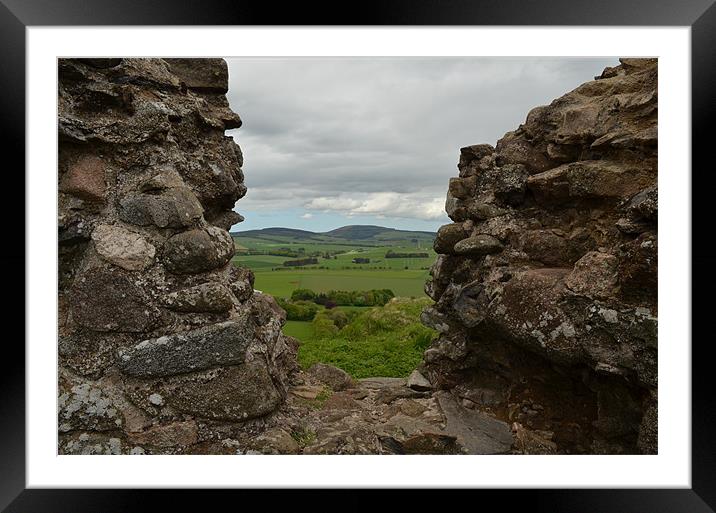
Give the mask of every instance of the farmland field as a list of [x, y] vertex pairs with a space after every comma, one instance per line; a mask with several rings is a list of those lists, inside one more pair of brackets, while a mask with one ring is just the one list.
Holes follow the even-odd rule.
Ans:
[[[436, 256], [432, 248], [433, 233], [391, 230], [377, 227], [354, 226], [346, 227], [323, 234], [279, 228], [233, 234], [237, 250], [233, 261], [234, 265], [251, 268], [255, 276], [254, 289], [288, 301], [295, 289], [309, 289], [315, 293], [327, 293], [332, 290], [345, 291], [362, 291], [390, 289], [397, 298], [414, 298], [395, 300], [384, 306], [337, 306], [331, 311], [348, 314], [349, 324], [343, 327], [336, 326], [325, 318], [321, 329], [325, 330], [327, 321], [329, 332], [318, 331], [316, 322], [299, 317], [286, 321], [283, 332], [301, 341], [298, 358], [304, 368], [318, 362], [337, 365], [356, 377], [376, 376], [406, 376], [419, 362], [423, 351], [433, 336], [432, 331], [420, 324], [419, 315], [421, 309], [432, 301], [424, 294], [424, 285]], [[316, 321], [329, 311], [320, 305]], [[301, 262], [296, 266], [283, 265], [285, 261]], [[401, 256], [388, 258], [388, 251]]]
[[[236, 265], [250, 268], [256, 274], [255, 289], [279, 297], [289, 298], [294, 289], [306, 288], [319, 292], [326, 292], [330, 290], [350, 290], [391, 289], [397, 297], [424, 297], [423, 286], [428, 277], [428, 270], [436, 258], [430, 239], [420, 232], [401, 232], [400, 237], [392, 240], [385, 240], [379, 236], [364, 240], [353, 240], [319, 234], [299, 237], [272, 234], [263, 236], [246, 236], [239, 234], [234, 236], [237, 253], [233, 260]], [[285, 261], [304, 256], [315, 256], [317, 263], [294, 268], [284, 266]], [[427, 253], [427, 258], [385, 258], [388, 251], [401, 254]], [[370, 260], [366, 263], [353, 263], [355, 258]], [[280, 256], [272, 253], [281, 252], [297, 256]], [[419, 235], [403, 235], [414, 233]]]
[[392, 290], [396, 296], [409, 297], [420, 297], [424, 296], [423, 286], [428, 276], [428, 270], [377, 271], [369, 270], [341, 270], [269, 271], [263, 271], [255, 268], [255, 289], [275, 296], [287, 298], [291, 296], [292, 291], [299, 288], [307, 288], [317, 292], [326, 292], [330, 290], [359, 290], [382, 289], [386, 288]]

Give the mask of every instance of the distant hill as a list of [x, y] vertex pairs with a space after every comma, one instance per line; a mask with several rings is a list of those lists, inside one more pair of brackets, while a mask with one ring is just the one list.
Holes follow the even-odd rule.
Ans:
[[401, 230], [372, 225], [349, 225], [323, 233], [329, 236], [342, 238], [350, 240], [389, 240], [395, 238], [403, 239], [412, 237], [425, 238], [425, 237], [434, 238], [436, 234], [433, 232], [417, 231]]
[[326, 232], [313, 232], [304, 230], [276, 227], [254, 230], [231, 232], [232, 236], [239, 238], [255, 238], [278, 242], [298, 241], [332, 243], [354, 242], [380, 244], [406, 242], [421, 242], [432, 243], [436, 232], [403, 230], [371, 225], [349, 225]]
[[231, 236], [260, 237], [270, 237], [274, 236], [283, 237], [289, 237], [299, 239], [310, 239], [315, 237], [319, 234], [309, 231], [295, 229], [276, 227], [268, 228], [256, 230], [249, 230], [238, 232], [231, 232]]

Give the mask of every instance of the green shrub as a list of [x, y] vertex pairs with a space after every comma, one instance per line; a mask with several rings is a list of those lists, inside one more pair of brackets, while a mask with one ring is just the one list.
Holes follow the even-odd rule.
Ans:
[[316, 294], [312, 290], [304, 288], [300, 288], [293, 291], [291, 295], [291, 300], [296, 301], [303, 300], [312, 301], [316, 298]]
[[282, 298], [276, 298], [277, 303], [286, 311], [286, 316], [287, 320], [300, 321], [312, 321], [319, 309], [319, 306], [309, 301], [288, 301]]
[[432, 303], [429, 299], [401, 299], [391, 301], [382, 307], [373, 307], [361, 312], [336, 309], [320, 311], [312, 322], [313, 336], [302, 340], [302, 344], [299, 350], [299, 362], [305, 368], [319, 362], [338, 366], [357, 378], [374, 376], [405, 377], [420, 363], [424, 351], [436, 335], [435, 331], [422, 325], [419, 318], [421, 310]]
[[323, 311], [316, 315], [313, 320], [312, 324], [314, 331], [314, 336], [318, 339], [322, 339], [327, 337], [331, 337], [337, 334], [339, 330], [331, 318]]

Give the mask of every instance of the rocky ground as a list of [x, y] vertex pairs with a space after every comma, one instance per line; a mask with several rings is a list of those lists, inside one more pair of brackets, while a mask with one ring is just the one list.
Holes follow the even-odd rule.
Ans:
[[535, 443], [542, 443], [542, 452], [548, 452], [554, 447], [551, 442], [535, 433], [529, 433], [518, 423], [508, 424], [487, 413], [474, 408], [475, 404], [461, 399], [447, 391], [433, 391], [429, 383], [416, 371], [408, 379], [377, 377], [354, 380], [341, 370], [327, 365], [318, 364], [307, 371], [299, 373], [284, 405], [277, 414], [266, 420], [265, 431], [257, 437], [235, 441], [236, 452], [246, 454], [507, 454], [524, 452], [526, 443], [537, 453]]

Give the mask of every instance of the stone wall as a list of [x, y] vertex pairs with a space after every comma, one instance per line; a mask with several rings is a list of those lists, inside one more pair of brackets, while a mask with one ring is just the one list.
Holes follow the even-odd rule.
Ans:
[[621, 59], [621, 65], [605, 69], [602, 75], [547, 105], [533, 109], [518, 129], [505, 135], [495, 147], [485, 144], [461, 148], [458, 177], [450, 180], [446, 209], [453, 223], [440, 228], [434, 247], [440, 254], [425, 290], [437, 303], [423, 313], [423, 321], [441, 334], [424, 355], [424, 369], [434, 384], [454, 391], [467, 404], [518, 424], [515, 429], [531, 440], [550, 439], [562, 453], [653, 453], [657, 452], [657, 64], [656, 59]]
[[59, 166], [58, 230], [59, 242], [59, 453], [151, 453], [218, 452], [231, 433], [274, 411], [285, 399], [287, 383], [295, 369], [296, 342], [280, 333], [285, 314], [270, 297], [254, 291], [252, 272], [231, 265], [235, 247], [227, 230], [242, 219], [232, 208], [246, 192], [241, 168], [243, 159], [239, 146], [223, 131], [240, 127], [242, 122], [227, 103], [228, 69], [223, 59], [60, 59], [58, 100]]

